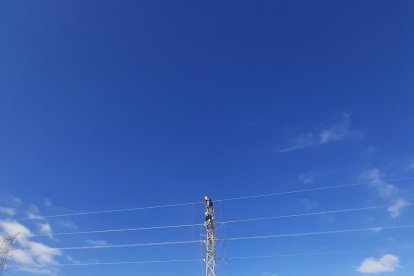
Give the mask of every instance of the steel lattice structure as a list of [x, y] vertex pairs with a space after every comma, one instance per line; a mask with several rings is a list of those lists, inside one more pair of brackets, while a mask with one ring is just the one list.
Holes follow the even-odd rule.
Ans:
[[14, 244], [17, 238], [16, 236], [8, 236], [3, 239], [0, 249], [0, 276], [3, 274], [3, 270], [4, 270], [6, 266], [6, 262], [8, 257], [12, 250], [12, 249], [11, 245]]
[[214, 218], [215, 220], [213, 204], [210, 198], [209, 199], [206, 195], [205, 199], [206, 203], [205, 217], [206, 237], [206, 252], [205, 265], [206, 263], [205, 274], [207, 276], [216, 276], [216, 244], [215, 229]]

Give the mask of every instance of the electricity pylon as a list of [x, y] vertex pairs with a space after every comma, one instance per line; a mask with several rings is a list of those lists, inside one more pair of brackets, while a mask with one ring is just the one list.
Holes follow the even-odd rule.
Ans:
[[205, 270], [206, 276], [216, 276], [216, 247], [215, 249], [216, 237], [215, 239], [214, 211], [213, 204], [211, 200], [208, 196], [205, 196], [206, 207], [205, 214], [206, 239], [206, 256], [205, 260], [206, 268]]
[[8, 236], [3, 239], [0, 249], [0, 276], [3, 274], [3, 270], [4, 270], [6, 266], [6, 262], [8, 257], [12, 250], [12, 249], [11, 245], [14, 244], [17, 238], [17, 236]]

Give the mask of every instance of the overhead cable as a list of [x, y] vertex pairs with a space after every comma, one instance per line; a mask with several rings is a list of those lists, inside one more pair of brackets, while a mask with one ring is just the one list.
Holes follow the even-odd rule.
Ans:
[[[243, 219], [223, 221], [216, 222], [216, 224], [228, 224], [257, 221], [289, 218], [309, 216], [325, 215], [330, 214], [342, 213], [349, 212], [354, 212], [377, 209], [386, 208], [389, 206], [381, 205], [383, 206], [375, 206], [334, 210], [314, 212], [276, 216], [253, 218]], [[181, 228], [194, 227], [204, 225], [201, 223], [194, 224], [169, 225], [161, 226], [142, 227], [134, 228], [128, 228], [108, 229], [100, 230], [82, 231], [70, 232], [54, 233], [33, 235], [32, 237], [53, 236], [73, 235], [82, 234], [112, 233], [121, 232], [141, 231], [150, 230]]]
[[[376, 181], [370, 181], [366, 182], [360, 182], [349, 184], [336, 185], [332, 186], [327, 186], [312, 188], [295, 190], [282, 192], [271, 193], [256, 195], [249, 196], [245, 196], [230, 198], [214, 200], [217, 202], [233, 201], [259, 198], [276, 196], [292, 194], [308, 192], [325, 190], [334, 189], [344, 188], [372, 184], [376, 184]], [[414, 178], [414, 177], [401, 177], [403, 178], [386, 179], [382, 180], [387, 182], [394, 181], [392, 182], [401, 181], [413, 180]]]
[[[180, 259], [160, 260], [138, 261], [130, 261], [108, 262], [87, 262], [65, 263], [39, 264], [26, 265], [32, 267], [48, 267], [52, 266], [55, 267], [78, 266], [87, 266], [110, 265], [119, 265], [142, 264], [155, 264], [162, 263], [185, 262], [200, 262], [205, 260], [201, 258], [196, 259]], [[268, 255], [246, 256], [237, 256], [221, 258], [216, 258], [220, 261], [243, 259], [274, 258], [285, 257], [313, 256], [329, 255], [344, 254], [352, 254], [359, 251], [338, 251], [334, 252], [323, 252], [307, 253], [285, 254]]]
[[184, 262], [190, 262], [203, 261], [203, 259], [173, 259], [169, 260], [161, 260], [139, 261], [131, 261], [109, 262], [97, 262], [83, 263], [79, 262], [73, 263], [63, 263], [41, 264], [32, 264], [26, 265], [29, 267], [49, 267], [51, 266], [56, 267], [77, 266], [87, 266], [108, 265], [118, 265], [139, 264], [152, 264], [163, 263]]
[[407, 229], [414, 228], [414, 225], [406, 225], [404, 226], [400, 226], [378, 227], [365, 228], [353, 229], [336, 230], [326, 231], [309, 232], [297, 233], [286, 234], [264, 235], [253, 236], [241, 237], [237, 237], [221, 239], [216, 240], [229, 241], [247, 240], [266, 239], [281, 238], [290, 237], [313, 236], [320, 235], [335, 234], [346, 233], [365, 232], [370, 231], [379, 232], [385, 230]]
[[[48, 218], [69, 217], [90, 215], [103, 214], [123, 212], [144, 210], [175, 207], [196, 205], [201, 204], [205, 204], [202, 202], [190, 202], [186, 203], [183, 203], [160, 205], [140, 207], [126, 208], [121, 209], [99, 210], [94, 211], [78, 212], [59, 214], [54, 215], [38, 216], [31, 216], [22, 218], [18, 218], [15, 220], [40, 220]], [[333, 189], [337, 189], [358, 186], [377, 183], [374, 181], [370, 181], [368, 182], [359, 182], [351, 184], [347, 184], [328, 186], [319, 187], [315, 188], [303, 189], [281, 192], [263, 194], [247, 196], [219, 199], [214, 200], [217, 202], [221, 202], [242, 200], [260, 198], [277, 196], [300, 193]], [[390, 182], [413, 180], [414, 176], [410, 177], [405, 177], [385, 179], [383, 181]]]
[[[409, 229], [414, 228], [414, 225], [405, 225], [403, 226], [382, 226], [366, 228], [347, 229], [337, 230], [323, 231], [311, 232], [291, 233], [285, 234], [263, 235], [251, 236], [239, 237], [221, 238], [215, 240], [219, 241], [234, 241], [247, 240], [270, 239], [296, 237], [309, 236], [326, 235], [346, 233], [368, 232], [372, 231], [377, 232], [388, 230]], [[194, 244], [203, 242], [203, 240], [189, 240], [187, 241], [170, 241], [160, 242], [140, 243], [118, 244], [110, 245], [83, 246], [71, 247], [53, 248], [53, 249], [65, 251], [74, 250], [100, 249], [119, 248], [145, 247], [152, 246], [172, 245], [185, 244]]]

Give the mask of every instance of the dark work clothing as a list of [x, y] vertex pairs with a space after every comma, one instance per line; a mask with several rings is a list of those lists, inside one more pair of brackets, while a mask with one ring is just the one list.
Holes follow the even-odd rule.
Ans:
[[213, 203], [211, 199], [208, 199], [204, 202], [206, 202], [206, 205], [208, 208], [213, 207]]
[[205, 216], [205, 221], [208, 221], [212, 219], [212, 217], [209, 213], [209, 215]]

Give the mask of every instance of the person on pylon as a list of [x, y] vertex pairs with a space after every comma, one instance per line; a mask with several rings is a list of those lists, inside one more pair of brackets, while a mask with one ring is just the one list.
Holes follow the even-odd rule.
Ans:
[[209, 196], [205, 195], [207, 196], [204, 197], [206, 206], [207, 209], [211, 209], [213, 207], [213, 203], [211, 199], [210, 200]]

